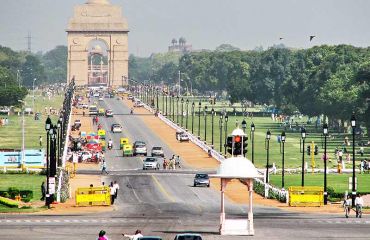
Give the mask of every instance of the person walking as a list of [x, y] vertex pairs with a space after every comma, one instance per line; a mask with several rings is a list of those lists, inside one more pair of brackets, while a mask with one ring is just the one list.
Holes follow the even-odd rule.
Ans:
[[107, 165], [105, 160], [102, 161], [101, 174], [107, 173], [105, 174], [109, 174], [106, 169], [107, 169]]
[[43, 201], [45, 200], [46, 194], [46, 188], [44, 180], [41, 185], [41, 190], [42, 196], [40, 200]]
[[40, 137], [39, 135], [39, 144], [41, 149], [42, 145], [42, 140], [43, 140], [41, 135]]
[[119, 183], [118, 185], [117, 181], [114, 181], [113, 187], [115, 188], [115, 199], [117, 199], [118, 193], [119, 188], [120, 190]]
[[114, 182], [111, 182], [109, 188], [110, 186], [110, 193], [111, 201], [111, 205], [115, 204], [114, 203], [115, 197], [115, 189], [113, 183]]
[[98, 239], [96, 240], [108, 240], [108, 236], [107, 238], [106, 233], [104, 230], [101, 230], [98, 235]]
[[362, 198], [361, 194], [358, 194], [355, 200], [356, 212], [356, 218], [359, 218], [357, 217], [361, 218], [362, 216], [362, 208], [364, 204], [363, 198]]
[[134, 235], [128, 235], [123, 233], [121, 234], [125, 237], [127, 237], [131, 240], [136, 240], [144, 236], [142, 235], [141, 230], [137, 229], [139, 230], [136, 230]]
[[349, 195], [348, 195], [346, 199], [344, 199], [343, 204], [344, 209], [345, 213], [345, 217], [348, 218], [349, 216], [350, 211], [351, 207], [351, 199]]
[[180, 161], [180, 157], [178, 154], [175, 160], [175, 166], [179, 168], [181, 168]]

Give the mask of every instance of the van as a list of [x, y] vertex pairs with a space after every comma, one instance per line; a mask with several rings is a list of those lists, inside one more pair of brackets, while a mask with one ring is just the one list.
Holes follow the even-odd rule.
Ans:
[[97, 106], [93, 105], [92, 105], [90, 106], [89, 107], [89, 114], [90, 116], [94, 115], [98, 115], [98, 110]]

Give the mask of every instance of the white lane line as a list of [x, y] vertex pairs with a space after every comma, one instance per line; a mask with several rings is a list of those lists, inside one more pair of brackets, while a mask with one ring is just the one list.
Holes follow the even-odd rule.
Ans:
[[130, 182], [128, 177], [126, 177], [127, 181], [130, 187], [131, 186], [132, 188], [131, 189], [135, 197], [139, 203], [142, 203], [141, 199], [139, 198], [134, 188], [132, 186], [133, 186]]

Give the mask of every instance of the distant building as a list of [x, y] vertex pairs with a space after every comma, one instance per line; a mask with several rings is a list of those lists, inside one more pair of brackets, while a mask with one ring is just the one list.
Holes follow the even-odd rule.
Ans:
[[183, 37], [181, 37], [178, 41], [175, 38], [171, 40], [172, 45], [168, 47], [168, 52], [183, 52], [181, 53], [187, 52], [191, 52], [192, 50], [192, 45], [187, 45], [186, 43], [186, 39]]

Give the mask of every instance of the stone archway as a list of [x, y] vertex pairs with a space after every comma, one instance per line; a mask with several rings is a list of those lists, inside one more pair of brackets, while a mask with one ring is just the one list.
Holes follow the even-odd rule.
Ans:
[[126, 19], [122, 15], [121, 7], [110, 4], [108, 0], [89, 0], [84, 4], [75, 6], [74, 11], [74, 16], [70, 19], [67, 30], [68, 36], [68, 82], [74, 77], [76, 85], [81, 86], [91, 85], [97, 81], [90, 81], [92, 76], [97, 76], [97, 73], [91, 73], [92, 69], [88, 69], [91, 63], [91, 48], [90, 43], [94, 41], [101, 41], [106, 45], [107, 69], [103, 71], [107, 73], [104, 81], [105, 85], [112, 87], [124, 86], [128, 85], [127, 79], [128, 73], [128, 27]]

